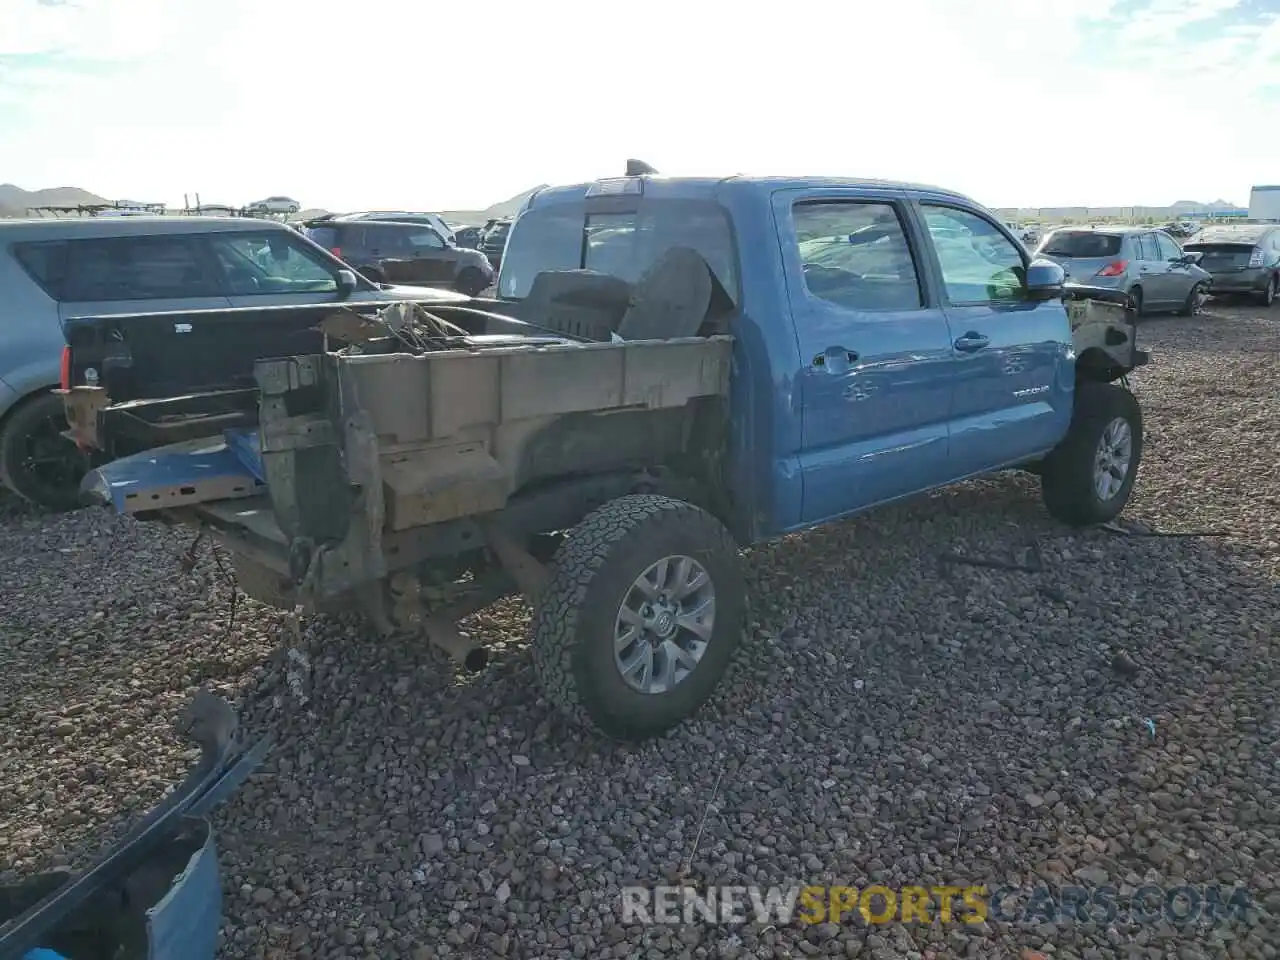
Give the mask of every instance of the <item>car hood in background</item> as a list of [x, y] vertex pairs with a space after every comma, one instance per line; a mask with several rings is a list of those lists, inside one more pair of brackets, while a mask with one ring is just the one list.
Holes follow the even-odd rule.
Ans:
[[436, 287], [416, 286], [393, 284], [382, 284], [379, 288], [381, 292], [386, 298], [396, 300], [413, 300], [430, 301], [444, 303], [458, 303], [470, 300], [468, 296], [454, 291]]

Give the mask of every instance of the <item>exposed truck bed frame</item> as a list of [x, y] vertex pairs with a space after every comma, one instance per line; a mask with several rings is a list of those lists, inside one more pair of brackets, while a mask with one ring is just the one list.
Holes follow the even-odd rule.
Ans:
[[697, 399], [728, 396], [731, 337], [613, 343], [365, 356], [322, 355], [259, 362], [255, 373], [262, 393], [259, 429], [262, 467], [277, 523], [291, 546], [287, 571], [307, 584], [317, 599], [337, 596], [382, 577], [431, 550], [406, 548], [405, 540], [420, 539], [440, 523], [501, 514], [514, 494], [545, 478], [585, 475], [624, 463], [626, 459], [601, 455], [614, 431], [642, 431], [640, 446], [620, 436], [614, 449], [661, 461], [680, 453], [690, 433], [685, 415]]

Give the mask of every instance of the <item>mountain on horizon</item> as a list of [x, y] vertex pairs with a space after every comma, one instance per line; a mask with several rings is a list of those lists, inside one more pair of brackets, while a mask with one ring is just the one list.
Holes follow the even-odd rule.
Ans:
[[540, 184], [480, 211], [470, 211], [462, 210], [442, 211], [441, 214], [445, 219], [463, 224], [480, 226], [490, 219], [499, 219], [514, 216], [529, 197], [534, 193], [548, 185]]
[[0, 216], [25, 216], [29, 207], [95, 205], [111, 202], [82, 188], [66, 186], [28, 191], [13, 184], [0, 184]]
[[1171, 205], [1171, 209], [1237, 209], [1237, 205], [1223, 199], [1219, 199], [1208, 203], [1202, 203], [1194, 201], [1180, 200]]

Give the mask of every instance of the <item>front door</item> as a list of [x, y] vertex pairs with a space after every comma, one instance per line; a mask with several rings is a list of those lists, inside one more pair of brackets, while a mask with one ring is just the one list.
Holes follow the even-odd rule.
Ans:
[[338, 267], [316, 255], [290, 231], [275, 230], [264, 232], [223, 232], [208, 234], [207, 241], [224, 275], [232, 306], [248, 307], [335, 302], [346, 299], [341, 293], [337, 278]]
[[1156, 308], [1164, 308], [1182, 298], [1175, 298], [1170, 271], [1171, 265], [1162, 257], [1155, 233], [1144, 232], [1135, 237], [1135, 247], [1138, 252], [1138, 279], [1143, 291], [1143, 302], [1145, 306]]
[[800, 191], [776, 193], [773, 204], [788, 278], [788, 294], [799, 348], [802, 424], [803, 522], [814, 523], [935, 485], [947, 474], [947, 414], [951, 388], [951, 337], [945, 316], [928, 294], [916, 249], [908, 239], [904, 195], [899, 191]]
[[1064, 435], [1072, 414], [1074, 387], [1070, 323], [1061, 300], [1038, 303], [1026, 300], [1024, 283], [1028, 255], [985, 216], [956, 206], [925, 201], [918, 206], [935, 254], [953, 339], [954, 390], [951, 408], [950, 449], [955, 479], [1015, 463], [1048, 450]]
[[447, 285], [453, 282], [456, 276], [459, 252], [457, 247], [449, 247], [436, 231], [427, 227], [422, 227], [407, 235], [406, 242], [410, 250], [410, 255], [418, 264], [422, 274], [423, 281], [438, 285]]

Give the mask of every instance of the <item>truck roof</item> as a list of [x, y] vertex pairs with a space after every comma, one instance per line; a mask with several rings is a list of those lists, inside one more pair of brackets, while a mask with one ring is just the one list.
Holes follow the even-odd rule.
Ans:
[[737, 175], [725, 177], [673, 177], [646, 175], [639, 177], [602, 178], [596, 181], [544, 188], [533, 195], [529, 203], [530, 208], [545, 204], [585, 198], [593, 187], [625, 180], [643, 181], [643, 194], [652, 198], [685, 199], [712, 199], [722, 187], [729, 186], [734, 189], [757, 190], [768, 193], [783, 189], [804, 188], [841, 188], [871, 190], [902, 190], [952, 198], [972, 203], [971, 199], [957, 192], [935, 186], [888, 180], [817, 176], [749, 176]]
[[105, 238], [160, 235], [165, 234], [230, 232], [259, 232], [269, 230], [292, 232], [290, 227], [277, 221], [246, 218], [183, 216], [134, 216], [106, 218], [66, 218], [0, 219], [0, 242]]

